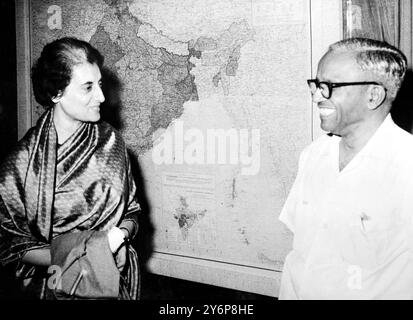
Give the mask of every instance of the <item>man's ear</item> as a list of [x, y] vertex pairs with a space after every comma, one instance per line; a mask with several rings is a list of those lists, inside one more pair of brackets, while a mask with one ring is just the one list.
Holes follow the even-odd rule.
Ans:
[[385, 100], [386, 96], [386, 91], [384, 87], [379, 85], [373, 85], [368, 91], [368, 98], [367, 105], [370, 110], [372, 110], [376, 109], [382, 105]]
[[59, 102], [63, 94], [62, 91], [59, 91], [57, 95], [51, 99], [54, 104], [55, 102], [55, 104]]

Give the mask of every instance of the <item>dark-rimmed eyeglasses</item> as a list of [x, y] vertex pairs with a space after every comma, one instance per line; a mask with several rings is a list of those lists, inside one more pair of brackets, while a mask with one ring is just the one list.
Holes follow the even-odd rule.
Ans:
[[[330, 99], [332, 95], [333, 89], [334, 88], [346, 86], [365, 85], [378, 85], [383, 86], [380, 83], [371, 81], [365, 82], [340, 82], [334, 83], [326, 81], [320, 81], [317, 79], [308, 79], [307, 82], [310, 89], [312, 95], [314, 95], [318, 89], [319, 89], [322, 96], [326, 99]], [[383, 87], [385, 90], [387, 89]]]

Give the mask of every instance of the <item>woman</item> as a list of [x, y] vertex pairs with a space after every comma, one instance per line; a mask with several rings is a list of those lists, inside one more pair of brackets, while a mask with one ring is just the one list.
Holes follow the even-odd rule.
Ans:
[[[137, 298], [139, 289], [137, 255], [133, 248], [127, 245], [127, 241], [134, 237], [138, 231], [137, 217], [140, 207], [135, 198], [136, 189], [131, 173], [127, 150], [121, 137], [108, 123], [100, 122], [100, 104], [105, 100], [101, 87], [101, 71], [104, 57], [88, 43], [74, 38], [62, 38], [46, 45], [32, 71], [33, 90], [36, 100], [47, 109], [34, 127], [30, 129], [0, 167], [0, 260], [4, 266], [12, 266], [25, 297], [51, 298], [56, 296], [102, 298]], [[114, 280], [120, 282], [114, 291], [107, 292]], [[110, 277], [110, 282], [101, 285], [100, 280], [104, 282]], [[55, 281], [58, 274], [60, 282]], [[79, 290], [86, 294], [78, 294]]]

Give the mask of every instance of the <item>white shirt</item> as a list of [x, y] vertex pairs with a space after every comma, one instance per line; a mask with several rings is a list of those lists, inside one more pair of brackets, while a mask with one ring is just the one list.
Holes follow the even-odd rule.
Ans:
[[413, 136], [396, 126], [389, 115], [364, 147], [343, 170], [339, 172], [339, 147], [340, 137], [326, 135], [316, 140], [301, 153], [297, 176], [280, 216], [280, 220], [285, 223], [294, 234], [293, 249], [286, 258], [280, 288], [279, 299], [413, 299], [413, 229], [412, 225], [413, 207]]

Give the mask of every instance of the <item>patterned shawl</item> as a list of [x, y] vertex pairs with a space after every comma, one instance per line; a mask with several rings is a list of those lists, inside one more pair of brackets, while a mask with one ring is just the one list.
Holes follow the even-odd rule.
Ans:
[[[130, 169], [130, 162], [122, 137], [106, 123], [83, 123], [71, 137], [61, 146], [57, 146], [57, 136], [53, 121], [53, 109], [48, 109], [38, 121], [35, 127], [31, 128], [0, 167], [0, 262], [4, 265], [13, 262], [17, 263], [16, 276], [20, 278], [35, 274], [37, 268], [23, 264], [19, 259], [29, 250], [50, 246], [51, 239], [61, 234], [89, 230], [106, 230], [130, 220], [137, 225], [137, 214], [140, 209], [135, 197], [136, 187]], [[138, 266], [136, 252], [130, 247], [128, 268], [127, 272], [129, 281], [126, 285], [132, 298], [136, 298], [138, 289]], [[46, 281], [43, 270], [42, 282], [43, 293]]]

